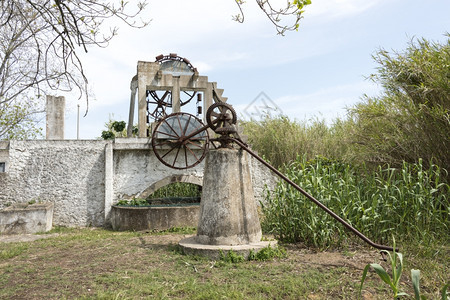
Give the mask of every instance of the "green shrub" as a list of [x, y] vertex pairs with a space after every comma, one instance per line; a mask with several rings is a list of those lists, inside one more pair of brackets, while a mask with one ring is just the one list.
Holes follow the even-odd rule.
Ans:
[[219, 257], [220, 261], [227, 263], [237, 263], [245, 261], [245, 260], [244, 256], [238, 254], [232, 250], [226, 251], [226, 253], [225, 253], [221, 250], [220, 249]]

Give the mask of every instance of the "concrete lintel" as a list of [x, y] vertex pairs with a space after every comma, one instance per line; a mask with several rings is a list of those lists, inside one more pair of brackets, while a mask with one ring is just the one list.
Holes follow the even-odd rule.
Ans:
[[174, 84], [174, 79], [178, 80], [180, 90], [185, 90], [202, 91], [207, 89], [208, 81], [208, 76], [200, 76], [196, 79], [191, 75], [182, 75], [176, 78], [175, 78], [170, 74], [164, 74], [159, 80], [155, 74], [155, 77], [150, 84], [146, 85], [146, 90], [171, 90]]

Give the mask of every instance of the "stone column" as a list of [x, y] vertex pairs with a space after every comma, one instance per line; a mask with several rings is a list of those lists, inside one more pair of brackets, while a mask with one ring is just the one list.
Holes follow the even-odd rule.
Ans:
[[113, 188], [114, 178], [114, 172], [113, 168], [114, 168], [113, 146], [112, 142], [108, 142], [105, 147], [105, 191], [104, 208], [104, 212], [105, 224], [110, 224], [110, 219], [111, 207], [113, 203], [114, 187]]
[[147, 137], [147, 105], [146, 96], [147, 86], [151, 84], [159, 68], [159, 64], [157, 63], [138, 61], [137, 71], [138, 91], [138, 125], [139, 137]]
[[171, 99], [172, 103], [172, 113], [180, 112], [181, 111], [180, 94], [180, 82], [179, 77], [173, 77], [173, 83]]
[[199, 223], [197, 231], [196, 242], [200, 244], [213, 245], [242, 245], [260, 242], [262, 234], [255, 200], [253, 192], [248, 155], [245, 151], [232, 149], [218, 149], [209, 151], [206, 158]]
[[131, 94], [130, 99], [130, 107], [128, 124], [127, 131], [127, 138], [131, 138], [132, 137], [132, 133], [134, 121], [134, 115], [135, 105], [136, 99], [135, 101], [138, 85], [137, 75], [135, 75], [132, 79], [130, 85]]
[[64, 140], [64, 132], [65, 110], [65, 97], [63, 96], [58, 97], [52, 96], [47, 95], [46, 100], [46, 139], [51, 140]]

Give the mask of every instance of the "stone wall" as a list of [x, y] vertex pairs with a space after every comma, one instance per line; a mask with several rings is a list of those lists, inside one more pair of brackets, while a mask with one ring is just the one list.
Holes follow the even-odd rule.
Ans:
[[[204, 162], [191, 169], [175, 170], [165, 166], [159, 162], [152, 151], [147, 138], [139, 139], [119, 139], [115, 141], [91, 140], [44, 140], [0, 142], [0, 162], [6, 162], [6, 172], [0, 173], [0, 210], [13, 203], [25, 203], [31, 201], [49, 201], [54, 203], [53, 223], [57, 225], [74, 226], [102, 226], [108, 223], [111, 205], [123, 198], [144, 197], [163, 186], [175, 181], [188, 182], [202, 185]], [[256, 202], [259, 202], [263, 197], [264, 186], [274, 187], [276, 179], [265, 166], [253, 159], [251, 159], [251, 170]]]
[[49, 201], [54, 203], [54, 213], [53, 220], [54, 224], [77, 226], [100, 226], [104, 223], [105, 173], [105, 146], [108, 142], [95, 140], [83, 141], [72, 141], [68, 140], [60, 141], [35, 140], [31, 141], [17, 141], [11, 140], [7, 150], [9, 158], [8, 168], [5, 173], [0, 174], [0, 209], [9, 204], [27, 202], [33, 200], [38, 201]]

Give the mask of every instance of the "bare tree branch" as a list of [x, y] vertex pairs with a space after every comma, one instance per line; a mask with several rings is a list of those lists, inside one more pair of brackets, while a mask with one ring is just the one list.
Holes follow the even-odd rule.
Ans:
[[[107, 0], [0, 0], [0, 116], [3, 118], [10, 117], [9, 123], [17, 125], [19, 121], [24, 121], [23, 111], [14, 110], [15, 104], [26, 105], [32, 109], [24, 111], [33, 115], [34, 111], [32, 108], [42, 101], [40, 96], [57, 90], [62, 91], [70, 91], [77, 90], [80, 98], [85, 98], [87, 103], [86, 115], [88, 111], [89, 96], [88, 89], [88, 82], [78, 51], [87, 52], [90, 46], [106, 47], [110, 41], [117, 33], [117, 27], [109, 28], [102, 23], [108, 19], [117, 19], [132, 27], [139, 28], [146, 26], [148, 22], [134, 20], [145, 9], [146, 2], [134, 2], [133, 5], [123, 1]], [[0, 139], [6, 136], [4, 128], [12, 126], [6, 126], [4, 119], [0, 124]]]
[[[300, 21], [303, 17], [302, 15], [304, 11], [303, 8], [306, 6], [311, 4], [311, 0], [294, 0], [292, 3], [287, 1], [286, 5], [280, 8], [274, 8], [274, 7], [269, 0], [256, 0], [257, 4], [269, 20], [275, 27], [278, 34], [283, 35], [288, 31], [298, 30]], [[242, 6], [246, 3], [242, 0], [234, 0], [238, 6], [240, 13], [232, 17], [237, 22], [244, 23], [244, 15]], [[287, 25], [280, 24], [282, 21], [288, 19]]]

